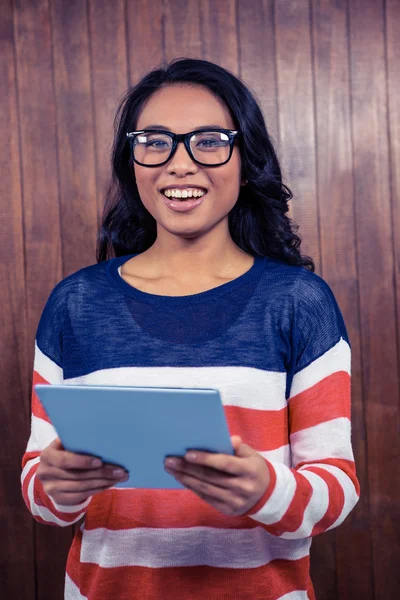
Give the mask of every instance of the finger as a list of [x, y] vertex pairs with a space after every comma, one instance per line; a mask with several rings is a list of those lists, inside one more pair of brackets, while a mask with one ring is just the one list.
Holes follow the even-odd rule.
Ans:
[[97, 488], [99, 489], [94, 489], [89, 493], [78, 494], [68, 493], [57, 494], [57, 497], [51, 496], [57, 504], [68, 506], [72, 506], [80, 504], [86, 501], [90, 497], [102, 492], [107, 491], [108, 488]]
[[253, 448], [249, 446], [249, 445], [242, 442], [238, 447], [236, 451], [236, 456], [240, 457], [241, 458], [246, 458], [255, 454], [256, 452]]
[[189, 489], [198, 494], [202, 494], [208, 496], [214, 500], [221, 502], [224, 502], [233, 495], [226, 489], [218, 486], [210, 482], [205, 481], [192, 476], [186, 473], [178, 473], [174, 475], [176, 479]]
[[231, 441], [233, 448], [234, 451], [236, 455], [236, 453], [239, 447], [242, 443], [242, 440], [240, 436], [234, 435], [236, 436], [231, 436]]
[[42, 481], [53, 480], [92, 480], [101, 478], [112, 481], [118, 481], [128, 475], [127, 471], [121, 468], [117, 468], [109, 466], [105, 466], [101, 469], [86, 470], [72, 469], [60, 469], [56, 467], [46, 466], [46, 468], [40, 472], [39, 477]]
[[232, 516], [242, 514], [246, 511], [241, 510], [241, 507], [236, 507], [230, 504], [223, 500], [220, 500], [206, 494], [203, 494], [199, 492], [194, 492], [197, 496], [208, 504], [212, 506], [217, 510], [227, 515]]
[[103, 464], [101, 459], [87, 455], [75, 453], [61, 449], [57, 446], [51, 444], [41, 457], [41, 460], [47, 463], [62, 469], [77, 469], [88, 470], [94, 468], [100, 468]]
[[197, 451], [188, 451], [184, 458], [188, 463], [200, 465], [224, 472], [231, 475], [241, 475], [245, 472], [242, 460], [235, 456], [230, 455]]
[[214, 485], [219, 487], [232, 489], [234, 486], [234, 480], [236, 480], [236, 476], [200, 465], [194, 465], [182, 460], [177, 468], [173, 468], [166, 463], [165, 467], [168, 473], [169, 472], [174, 476], [187, 475]]
[[69, 494], [73, 494], [86, 493], [87, 495], [91, 495], [95, 489], [100, 489], [104, 490], [114, 486], [118, 482], [110, 482], [110, 480], [102, 479], [93, 479], [95, 480], [81, 481], [60, 480], [52, 484], [48, 484], [45, 491], [50, 495]]

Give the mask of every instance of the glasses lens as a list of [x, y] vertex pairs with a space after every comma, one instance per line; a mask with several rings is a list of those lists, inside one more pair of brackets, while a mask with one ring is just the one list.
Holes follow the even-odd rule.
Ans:
[[172, 148], [172, 138], [168, 135], [155, 132], [146, 132], [135, 137], [133, 143], [133, 150], [134, 158], [140, 163], [147, 165], [154, 165], [162, 163], [168, 159]]
[[194, 158], [202, 163], [213, 165], [223, 163], [228, 160], [230, 153], [230, 142], [229, 137], [226, 133], [215, 131], [203, 131], [192, 135], [190, 139], [190, 145]]

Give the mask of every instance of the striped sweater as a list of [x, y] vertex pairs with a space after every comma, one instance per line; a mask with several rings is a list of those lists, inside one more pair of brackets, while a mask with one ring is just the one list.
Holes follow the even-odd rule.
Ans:
[[302, 600], [315, 598], [309, 574], [309, 552], [312, 536], [340, 525], [357, 502], [359, 493], [350, 438], [350, 348], [341, 313], [327, 284], [312, 272], [271, 259], [257, 258], [249, 271], [235, 280], [199, 294], [180, 297], [159, 296], [142, 292], [128, 285], [120, 276], [120, 267], [131, 256], [123, 256], [83, 269], [58, 283], [47, 302], [39, 324], [35, 348], [34, 382], [82, 384], [217, 388], [220, 392], [230, 432], [238, 435], [266, 459], [272, 477], [266, 493], [247, 515], [235, 518], [223, 515], [188, 490], [109, 489], [76, 506], [60, 506], [46, 493], [36, 475], [41, 452], [57, 435], [34, 392], [31, 434], [23, 460], [22, 485], [24, 499], [33, 516], [41, 523], [63, 526], [82, 521], [71, 546], [66, 569], [65, 599], [70, 600], [126, 600], [201, 599]]

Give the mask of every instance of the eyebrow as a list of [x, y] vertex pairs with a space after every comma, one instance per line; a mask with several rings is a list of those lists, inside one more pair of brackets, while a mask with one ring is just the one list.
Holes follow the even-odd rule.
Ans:
[[[200, 130], [225, 129], [229, 129], [229, 128], [214, 124], [209, 124], [211, 125], [207, 125], [199, 126], [194, 128], [193, 131]], [[170, 131], [173, 131], [168, 127], [164, 125], [157, 124], [153, 124], [143, 128], [140, 130], [150, 130], [159, 129], [172, 132]]]

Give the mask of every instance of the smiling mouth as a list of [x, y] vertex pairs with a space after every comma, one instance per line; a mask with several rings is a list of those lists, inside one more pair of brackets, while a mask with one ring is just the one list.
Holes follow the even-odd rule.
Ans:
[[190, 198], [200, 198], [207, 194], [207, 190], [200, 188], [169, 188], [160, 191], [165, 197], [169, 198], [182, 200]]

